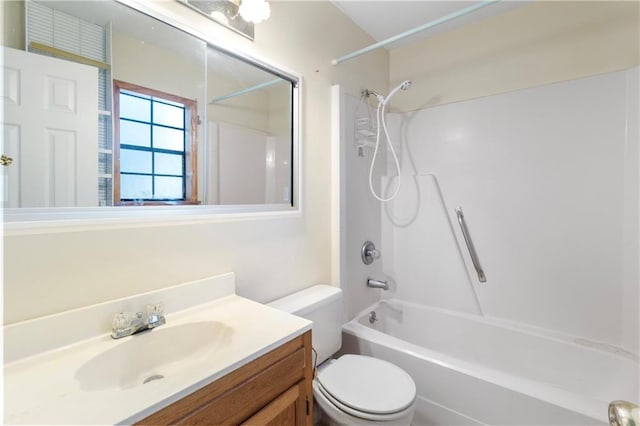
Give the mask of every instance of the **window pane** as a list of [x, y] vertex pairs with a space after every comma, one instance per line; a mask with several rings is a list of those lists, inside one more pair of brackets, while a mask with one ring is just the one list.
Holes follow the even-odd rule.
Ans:
[[154, 105], [154, 123], [175, 127], [184, 128], [184, 109], [182, 108], [155, 102]]
[[172, 154], [156, 153], [155, 158], [155, 173], [158, 174], [183, 175], [183, 156], [179, 155]]
[[151, 176], [129, 175], [123, 174], [121, 177], [121, 199], [150, 199], [152, 192], [152, 180]]
[[140, 173], [152, 173], [152, 157], [151, 152], [140, 151], [128, 149], [121, 149], [120, 154], [120, 164], [121, 172]]
[[150, 109], [151, 101], [126, 94], [121, 92], [119, 98], [119, 109], [120, 117], [143, 121], [150, 121], [151, 117]]
[[154, 198], [161, 199], [182, 199], [183, 197], [182, 178], [168, 177], [155, 177], [155, 194]]
[[150, 125], [146, 124], [128, 121], [124, 120], [120, 120], [120, 144], [124, 144], [148, 147], [150, 147]]
[[178, 151], [184, 151], [184, 132], [179, 130], [172, 129], [154, 126], [153, 131], [154, 148], [168, 149]]

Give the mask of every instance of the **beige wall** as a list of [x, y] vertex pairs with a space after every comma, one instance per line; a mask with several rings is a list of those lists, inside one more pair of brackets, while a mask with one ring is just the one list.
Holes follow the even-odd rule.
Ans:
[[29, 235], [4, 235], [4, 311], [7, 323], [167, 286], [217, 273], [236, 271], [238, 294], [260, 301], [267, 301], [306, 286], [331, 281], [331, 197], [330, 86], [338, 82], [353, 94], [365, 87], [386, 88], [388, 80], [388, 54], [383, 50], [339, 67], [331, 66], [331, 59], [371, 43], [371, 39], [327, 1], [317, 2], [272, 2], [272, 17], [256, 27], [256, 40], [252, 42], [221, 27], [175, 2], [148, 2], [153, 8], [164, 11], [214, 37], [227, 47], [238, 46], [302, 75], [302, 193], [303, 215], [293, 218], [236, 220], [219, 223], [176, 225], [114, 230], [99, 230]]
[[392, 108], [406, 111], [561, 81], [629, 68], [639, 64], [640, 48], [640, 1], [538, 1], [484, 21], [391, 51], [390, 58], [390, 81], [392, 86], [406, 79], [412, 79], [414, 84], [410, 90], [391, 100]]
[[11, 47], [17, 49], [24, 50], [25, 45], [24, 34], [24, 0], [4, 0], [0, 2], [0, 10], [1, 20], [3, 24], [2, 30], [0, 33], [0, 45]]
[[205, 84], [205, 43], [200, 44], [194, 41], [191, 49], [185, 49], [185, 54], [180, 54], [147, 42], [142, 42], [126, 34], [114, 31], [112, 37], [112, 73], [114, 79], [123, 81], [189, 99], [197, 100], [198, 104], [198, 114], [203, 115], [203, 104], [206, 104], [204, 97], [203, 88]]
[[[247, 128], [264, 132], [269, 132], [269, 96], [267, 92], [263, 90], [259, 90], [244, 95], [229, 99], [219, 103], [213, 104], [208, 104], [208, 119], [211, 121], [228, 123], [238, 125]], [[233, 93], [248, 87], [231, 78], [227, 75], [222, 75], [217, 73], [209, 72], [207, 85], [208, 89], [208, 101], [215, 97]]]

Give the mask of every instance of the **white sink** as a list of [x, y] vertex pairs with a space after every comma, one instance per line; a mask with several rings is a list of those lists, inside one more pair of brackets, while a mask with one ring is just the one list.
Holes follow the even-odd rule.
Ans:
[[[310, 329], [311, 322], [235, 295], [232, 274], [225, 274], [172, 287], [86, 307], [3, 327], [5, 350], [4, 385], [2, 400], [4, 414], [0, 424], [55, 425], [133, 424], [240, 367]], [[158, 300], [167, 301], [166, 324], [152, 330], [115, 340], [107, 334], [105, 323], [125, 307], [139, 307]]]
[[220, 322], [214, 321], [200, 321], [170, 326], [168, 325], [113, 341], [113, 347], [95, 356], [80, 366], [74, 376], [83, 391], [100, 391], [112, 389], [128, 389], [158, 380], [205, 363], [214, 361], [217, 353], [230, 345], [233, 333], [231, 328]]

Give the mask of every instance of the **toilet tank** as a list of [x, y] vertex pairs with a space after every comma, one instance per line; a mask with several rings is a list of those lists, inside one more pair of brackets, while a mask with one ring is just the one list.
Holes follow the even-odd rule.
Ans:
[[313, 322], [312, 331], [312, 346], [318, 353], [317, 364], [320, 364], [340, 349], [342, 333], [341, 329], [344, 322], [344, 306], [342, 290], [333, 286], [323, 285], [316, 285], [276, 300], [268, 304], [268, 306], [305, 318]]

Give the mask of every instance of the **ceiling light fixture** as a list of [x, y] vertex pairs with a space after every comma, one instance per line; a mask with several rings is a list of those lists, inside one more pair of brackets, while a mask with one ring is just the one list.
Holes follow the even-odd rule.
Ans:
[[269, 18], [270, 14], [270, 7], [269, 3], [265, 0], [242, 0], [240, 4], [239, 11], [240, 15], [245, 21], [250, 22], [257, 24], [260, 23]]

